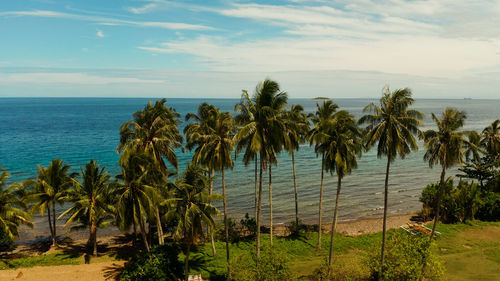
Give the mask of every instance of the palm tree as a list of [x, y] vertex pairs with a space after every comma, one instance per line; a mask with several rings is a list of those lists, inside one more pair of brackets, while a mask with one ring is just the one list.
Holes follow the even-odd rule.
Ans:
[[290, 153], [292, 160], [292, 166], [294, 187], [295, 203], [295, 220], [296, 230], [297, 234], [299, 230], [299, 220], [298, 193], [298, 189], [296, 180], [295, 157], [295, 151], [298, 151], [300, 147], [300, 144], [304, 142], [306, 136], [310, 129], [308, 117], [306, 113], [304, 113], [304, 108], [300, 105], [292, 105], [291, 110], [285, 112], [285, 122], [287, 139], [286, 146], [287, 151]]
[[0, 233], [7, 236], [10, 240], [14, 240], [19, 235], [18, 228], [24, 224], [30, 226], [32, 226], [31, 220], [32, 216], [24, 210], [26, 206], [22, 199], [23, 194], [24, 192], [22, 186], [16, 183], [6, 187], [7, 181], [10, 177], [9, 173], [0, 168]]
[[318, 232], [318, 242], [317, 249], [321, 250], [322, 221], [322, 215], [323, 217], [322, 209], [324, 185], [325, 154], [325, 152], [329, 138], [328, 129], [333, 121], [333, 117], [339, 106], [329, 99], [320, 104], [316, 104], [318, 110], [311, 117], [313, 124], [313, 128], [309, 132], [307, 136], [311, 145], [315, 144], [315, 151], [316, 155], [321, 154], [321, 171], [319, 207]]
[[384, 204], [383, 229], [381, 255], [381, 267], [379, 275], [379, 281], [383, 276], [383, 269], [385, 254], [386, 227], [387, 217], [388, 189], [390, 165], [396, 158], [399, 155], [402, 159], [413, 150], [417, 150], [418, 147], [415, 135], [420, 132], [419, 127], [424, 124], [420, 121], [424, 116], [421, 112], [407, 108], [414, 103], [411, 90], [407, 88], [394, 90], [391, 94], [389, 87], [385, 87], [380, 102], [380, 106], [371, 103], [362, 110], [369, 113], [363, 116], [359, 121], [360, 124], [368, 123], [365, 132], [365, 146], [367, 150], [377, 143], [377, 157], [387, 156], [387, 161], [385, 181]]
[[128, 229], [132, 223], [134, 230], [136, 234], [136, 228], [138, 224], [143, 241], [146, 250], [149, 251], [150, 246], [147, 237], [145, 227], [145, 221], [154, 216], [158, 217], [156, 210], [159, 206], [158, 202], [162, 202], [162, 197], [159, 189], [149, 185], [151, 174], [155, 172], [157, 166], [155, 161], [150, 155], [143, 153], [130, 154], [130, 159], [122, 163], [122, 173], [116, 177], [123, 182], [117, 186], [114, 193], [117, 198], [116, 207], [116, 217], [118, 226], [122, 229]]
[[[195, 149], [193, 154], [192, 161], [197, 164], [203, 165], [204, 167], [208, 167], [210, 160], [203, 157], [204, 155], [200, 152], [205, 144], [209, 141], [209, 137], [215, 126], [215, 122], [217, 111], [214, 105], [203, 103], [198, 106], [197, 114], [193, 113], [188, 113], [185, 118], [186, 121], [194, 120], [194, 122], [187, 124], [184, 129], [184, 133], [186, 138], [186, 148], [190, 150]], [[216, 256], [216, 251], [214, 239], [214, 234], [209, 232], [211, 243], [213, 256]], [[213, 191], [213, 181], [210, 181], [209, 195], [211, 195]], [[207, 171], [212, 178], [215, 172], [212, 168]]]
[[500, 159], [500, 121], [498, 118], [482, 131], [482, 135], [481, 142], [482, 145], [486, 150], [488, 154], [497, 159]]
[[[253, 150], [256, 148], [252, 145], [252, 141], [255, 134], [255, 131], [249, 133], [245, 138], [239, 139], [237, 143], [234, 144], [236, 145], [235, 152], [235, 158], [244, 150], [243, 162], [246, 167], [253, 160], [255, 164], [254, 172], [255, 176], [254, 210], [254, 217], [257, 218], [258, 212], [258, 188], [259, 184], [258, 177], [258, 151]], [[234, 111], [240, 113], [233, 118], [238, 131], [244, 126], [251, 123], [255, 121], [255, 112], [256, 108], [252, 100], [249, 96], [247, 90], [242, 90], [241, 101], [235, 105]]]
[[210, 195], [207, 193], [210, 183], [210, 178], [204, 175], [207, 173], [201, 168], [191, 163], [184, 173], [183, 180], [172, 184], [174, 192], [173, 198], [168, 200], [169, 210], [166, 215], [168, 220], [177, 222], [176, 228], [173, 236], [178, 239], [183, 238], [186, 249], [185, 266], [185, 280], [188, 280], [189, 268], [189, 260], [191, 247], [196, 240], [203, 232], [203, 225], [206, 225], [213, 230], [215, 225], [214, 218], [220, 213], [216, 207], [210, 204], [219, 197], [214, 194]]
[[97, 256], [97, 227], [104, 227], [111, 224], [109, 220], [114, 209], [112, 198], [112, 193], [110, 180], [111, 176], [106, 172], [104, 167], [101, 168], [96, 161], [92, 160], [85, 165], [85, 170], [81, 169], [81, 173], [82, 183], [74, 179], [74, 189], [69, 190], [66, 201], [73, 203], [73, 206], [68, 209], [59, 216], [59, 218], [69, 215], [67, 220], [65, 226], [75, 222], [79, 223], [77, 229], [89, 227], [89, 235], [88, 246], [93, 256]]
[[[242, 126], [234, 138], [236, 143], [242, 142], [249, 145], [250, 153], [258, 153], [260, 161], [258, 206], [257, 217], [257, 241], [256, 246], [258, 259], [260, 256], [260, 234], [262, 195], [263, 171], [267, 169], [268, 165], [276, 164], [277, 160], [276, 156], [281, 150], [285, 141], [286, 133], [284, 121], [282, 117], [283, 110], [286, 106], [288, 98], [286, 93], [281, 91], [277, 82], [267, 79], [257, 85], [254, 96], [251, 101], [248, 95], [243, 94], [241, 103], [254, 107], [252, 112], [253, 118], [246, 124]], [[273, 230], [272, 219], [272, 182], [269, 181], [270, 218], [271, 242], [272, 243]], [[269, 169], [269, 178], [272, 179], [272, 173]]]
[[[187, 135], [190, 140], [198, 144], [193, 156], [194, 164], [201, 163], [208, 167], [208, 171], [220, 171], [222, 176], [222, 185], [224, 217], [226, 248], [226, 256], [228, 267], [228, 273], [230, 277], [229, 264], [229, 232], [227, 214], [226, 189], [225, 180], [225, 169], [230, 168], [232, 169], [234, 165], [231, 153], [233, 149], [233, 143], [232, 139], [234, 130], [234, 125], [230, 112], [221, 113], [219, 109], [212, 106], [208, 115], [212, 116], [206, 118], [208, 122], [204, 124], [197, 124], [187, 129]], [[199, 127], [198, 131], [192, 130]], [[204, 107], [208, 107], [208, 105], [201, 105]], [[200, 113], [205, 110], [199, 110]], [[211, 190], [208, 194], [211, 195]]]
[[[182, 137], [177, 126], [181, 122], [178, 118], [181, 116], [172, 108], [167, 108], [165, 104], [167, 99], [156, 100], [154, 105], [150, 101], [143, 110], [137, 111], [133, 116], [133, 121], [125, 122], [120, 129], [120, 143], [117, 148], [117, 152], [122, 154], [120, 160], [120, 165], [124, 166], [132, 154], [138, 152], [144, 152], [154, 159], [155, 163], [159, 166], [165, 181], [168, 174], [166, 165], [163, 159], [164, 156], [176, 169], [178, 175], [178, 163], [175, 149], [181, 147]], [[163, 245], [163, 232], [160, 219], [159, 206], [156, 206], [155, 212], [157, 217], [157, 223], [159, 243]], [[156, 185], [161, 187], [162, 183], [156, 183]]]
[[357, 167], [357, 157], [361, 157], [361, 152], [363, 147], [361, 133], [357, 126], [354, 116], [350, 114], [346, 111], [342, 110], [334, 114], [331, 126], [328, 127], [329, 140], [325, 142], [329, 145], [325, 149], [325, 169], [331, 171], [335, 171], [337, 175], [337, 191], [333, 218], [332, 223], [330, 247], [329, 260], [329, 266], [331, 266], [333, 261], [333, 252], [334, 238], [336, 227], [341, 188], [341, 184], [343, 177]]
[[[48, 167], [43, 167], [38, 164], [38, 175], [36, 180], [28, 180], [24, 182], [25, 186], [31, 189], [27, 198], [31, 202], [35, 203], [30, 207], [33, 212], [39, 211], [41, 215], [45, 215], [45, 210], [47, 210], [49, 227], [51, 234], [52, 242], [52, 246], [57, 246], [56, 219], [56, 214], [55, 207], [56, 203], [63, 204], [69, 188], [74, 184], [73, 180], [76, 175], [74, 172], [70, 174], [71, 166], [64, 164], [64, 161], [60, 159], [53, 159]], [[50, 210], [52, 207], [52, 215], [51, 217]]]
[[441, 201], [444, 194], [445, 178], [446, 169], [450, 168], [457, 164], [461, 165], [465, 155], [466, 146], [470, 146], [470, 149], [474, 149], [476, 146], [468, 141], [467, 136], [471, 132], [462, 131], [458, 131], [464, 124], [466, 117], [466, 112], [451, 108], [446, 108], [440, 120], [433, 112], [432, 119], [436, 122], [437, 130], [428, 130], [423, 133], [424, 145], [427, 149], [423, 159], [428, 162], [431, 168], [436, 164], [440, 164], [442, 167], [440, 179], [440, 184], [433, 227], [431, 234], [431, 240], [434, 235], [439, 216]]

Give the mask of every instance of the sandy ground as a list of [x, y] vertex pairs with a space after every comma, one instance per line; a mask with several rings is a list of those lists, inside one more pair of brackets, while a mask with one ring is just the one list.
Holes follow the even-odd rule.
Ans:
[[5, 281], [9, 280], [36, 281], [71, 281], [76, 280], [89, 281], [114, 280], [114, 272], [122, 267], [125, 261], [115, 261], [113, 262], [106, 262], [90, 264], [74, 265], [50, 266], [28, 268], [24, 268], [13, 270], [0, 270], [0, 280]]
[[[0, 281], [9, 280], [57, 281], [87, 280], [89, 281], [110, 280], [114, 280], [115, 274], [120, 271], [125, 262], [123, 261], [112, 261], [106, 262], [76, 265], [51, 266], [27, 268], [23, 268], [14, 270], [0, 270]], [[382, 231], [382, 218], [367, 219], [349, 222], [343, 222], [338, 224], [337, 231], [346, 235], [354, 236], [366, 233], [373, 233]], [[399, 215], [388, 217], [387, 225], [387, 229], [396, 228], [410, 221], [413, 215], [409, 214], [405, 215]], [[113, 247], [120, 247], [116, 243], [116, 237], [99, 237], [99, 244], [107, 244]], [[287, 234], [287, 228], [282, 225], [277, 225], [274, 230], [277, 236], [282, 236]], [[323, 231], [327, 234], [331, 229], [331, 225], [324, 224]], [[85, 240], [80, 241], [78, 240], [72, 244], [84, 244]], [[26, 247], [21, 247], [22, 251], [26, 251]]]

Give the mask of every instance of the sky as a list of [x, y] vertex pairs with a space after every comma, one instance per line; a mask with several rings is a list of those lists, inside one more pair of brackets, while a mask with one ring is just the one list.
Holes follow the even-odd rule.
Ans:
[[0, 7], [0, 97], [138, 97], [239, 98], [242, 89], [253, 90], [258, 82], [268, 78], [278, 81], [291, 98], [310, 98], [321, 96], [336, 98], [377, 98], [386, 84], [392, 89], [409, 87], [416, 98], [475, 98], [500, 99], [500, 0], [483, 1], [445, 0], [414, 1], [394, 0], [369, 1], [365, 0], [213, 1], [130, 0], [118, 1], [86, 0], [2, 0]]

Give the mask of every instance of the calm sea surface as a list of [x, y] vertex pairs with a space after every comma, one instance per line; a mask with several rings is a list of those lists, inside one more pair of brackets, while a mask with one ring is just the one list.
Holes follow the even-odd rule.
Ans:
[[[52, 159], [61, 158], [77, 170], [91, 159], [97, 159], [113, 176], [119, 173], [117, 146], [119, 142], [119, 128], [122, 123], [129, 120], [134, 112], [143, 108], [149, 99], [64, 98], [0, 98], [0, 166], [6, 168], [12, 175], [13, 182], [36, 176], [37, 164], [47, 166]], [[382, 216], [383, 188], [386, 159], [377, 159], [376, 152], [372, 150], [364, 154], [358, 164], [358, 169], [344, 178], [341, 198], [340, 221]], [[438, 180], [439, 168], [430, 169], [423, 159], [423, 153], [422, 149], [403, 160], [398, 159], [391, 167], [389, 205], [389, 214], [403, 214], [418, 210], [420, 206], [419, 197], [421, 191], [427, 184]], [[315, 222], [317, 218], [320, 181], [320, 160], [309, 145], [303, 145], [296, 155], [296, 162], [300, 215], [304, 222]], [[500, 118], [500, 100], [417, 100], [414, 107], [426, 114], [426, 128], [433, 128], [430, 118], [430, 112], [441, 113], [445, 107], [453, 107], [467, 111], [468, 117], [464, 130], [481, 130], [494, 120]], [[245, 167], [238, 158], [234, 170], [227, 173], [227, 194], [228, 210], [231, 217], [240, 218], [246, 213], [253, 214], [254, 198], [254, 164]], [[294, 202], [291, 160], [287, 152], [279, 156], [279, 166], [273, 169], [273, 210], [276, 223], [284, 223], [294, 220]], [[190, 112], [195, 112], [200, 103], [209, 102], [225, 111], [232, 111], [238, 99], [173, 99], [168, 99], [168, 105], [174, 107], [183, 117]], [[325, 219], [331, 219], [336, 185], [336, 175], [326, 174], [324, 211]], [[376, 100], [366, 99], [335, 99], [341, 108], [349, 111], [359, 118], [365, 105]], [[20, 240], [25, 241], [48, 235], [45, 218], [36, 217], [34, 230], [24, 228]], [[288, 104], [302, 104], [308, 112], [314, 112], [316, 102], [309, 99], [291, 99]], [[182, 170], [189, 161], [192, 153], [177, 151]], [[268, 218], [267, 189], [264, 193], [263, 217], [265, 223]], [[115, 229], [100, 230], [101, 235], [114, 233]], [[73, 234], [74, 237], [86, 237], [87, 232]], [[221, 183], [216, 181], [215, 190], [219, 193]], [[448, 173], [453, 176], [457, 171], [452, 169]], [[67, 231], [60, 229], [59, 234]]]

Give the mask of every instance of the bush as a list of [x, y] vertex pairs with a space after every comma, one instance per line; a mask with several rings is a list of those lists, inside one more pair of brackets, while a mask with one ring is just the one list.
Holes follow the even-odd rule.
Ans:
[[[384, 280], [406, 280], [410, 281], [414, 280], [418, 280], [422, 270], [424, 262], [428, 263], [424, 274], [425, 280], [443, 280], [444, 268], [441, 262], [432, 251], [433, 244], [427, 236], [413, 235], [399, 231], [390, 231], [386, 241], [386, 252], [384, 266]], [[370, 255], [368, 265], [369, 263], [372, 278], [376, 280], [379, 274], [380, 266], [380, 254], [378, 246]]]
[[[463, 222], [469, 219], [496, 220], [500, 220], [500, 194], [489, 190], [481, 190], [480, 186], [475, 182], [470, 183], [461, 180], [455, 188], [452, 181], [447, 182], [445, 188], [445, 192], [441, 202], [440, 220], [445, 223]], [[420, 200], [423, 204], [422, 210], [420, 214], [423, 218], [428, 220], [434, 218], [439, 187], [439, 183], [428, 185], [422, 192]]]
[[261, 252], [261, 258], [257, 261], [255, 255], [248, 256], [244, 254], [236, 257], [231, 260], [230, 264], [232, 276], [231, 280], [246, 281], [269, 281], [294, 280], [287, 262], [286, 254], [276, 249], [270, 248], [264, 248]]
[[257, 230], [257, 226], [256, 219], [254, 218], [250, 218], [248, 213], [246, 213], [244, 219], [241, 219], [240, 224], [242, 225], [243, 229], [246, 233], [247, 234], [252, 237], [256, 235]]
[[[445, 191], [441, 203], [440, 220], [446, 223], [462, 222], [468, 219], [474, 219], [480, 207], [481, 201], [481, 191], [476, 183], [470, 183], [463, 181], [459, 181], [458, 185], [455, 188], [452, 181], [448, 181], [445, 186]], [[435, 209], [438, 197], [440, 184], [438, 183], [428, 185], [422, 192], [420, 200], [423, 204], [423, 207], [420, 215], [428, 220], [434, 218], [435, 214]]]
[[315, 281], [361, 281], [370, 279], [370, 273], [369, 269], [358, 262], [354, 260], [346, 260], [348, 261], [336, 262], [330, 268], [326, 263], [314, 272], [310, 279], [310, 280]]
[[183, 277], [183, 265], [178, 258], [180, 250], [178, 246], [174, 244], [166, 244], [152, 248], [149, 252], [144, 252], [140, 253], [132, 259], [129, 265], [127, 265], [121, 276], [121, 280], [153, 280], [157, 281], [162, 280], [176, 280]]
[[481, 202], [477, 214], [477, 218], [481, 220], [486, 220], [495, 221], [500, 220], [500, 193], [490, 192], [492, 191], [486, 191], [482, 193]]
[[[239, 232], [237, 228], [237, 224], [233, 219], [229, 218], [228, 219], [228, 229], [229, 241], [231, 242], [235, 242], [239, 240], [240, 238]], [[224, 220], [222, 220], [216, 224], [216, 239], [221, 241], [225, 241], [225, 231]]]

